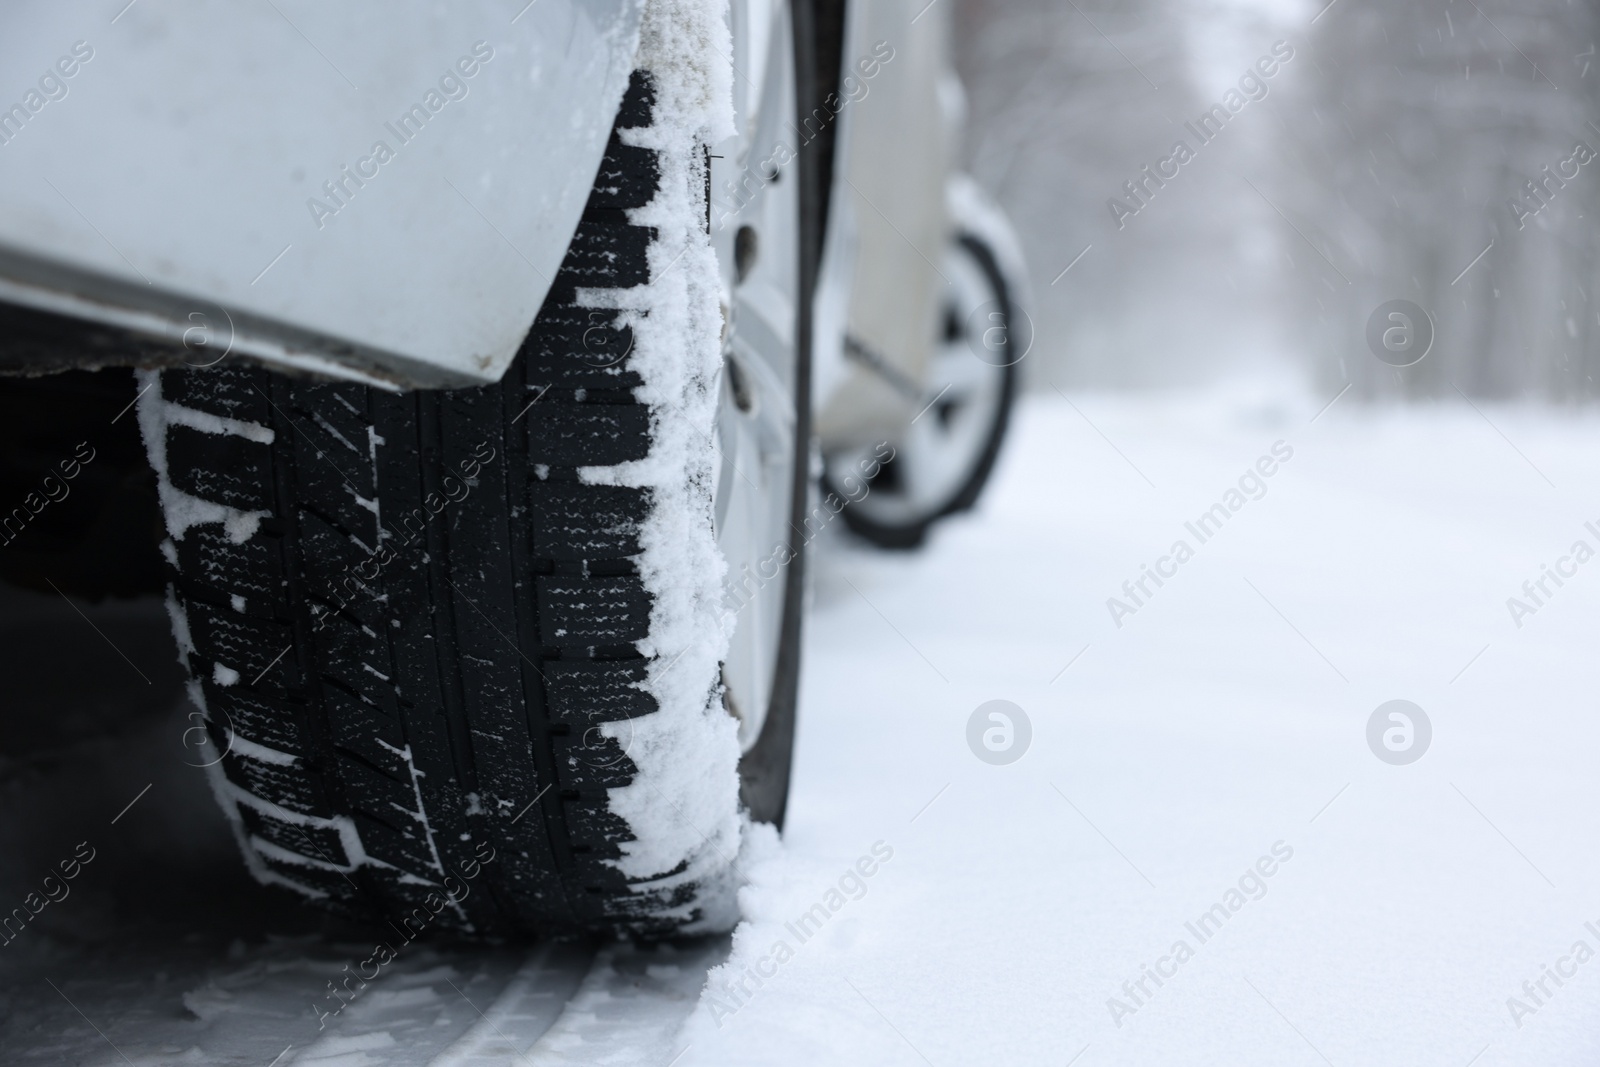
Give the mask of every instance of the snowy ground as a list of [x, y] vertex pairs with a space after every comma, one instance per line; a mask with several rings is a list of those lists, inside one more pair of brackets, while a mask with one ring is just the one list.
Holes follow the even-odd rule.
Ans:
[[[1600, 1054], [1600, 725], [1593, 621], [1600, 606], [1600, 561], [1572, 557], [1575, 541], [1600, 550], [1600, 419], [1539, 409], [1373, 408], [1228, 396], [1129, 398], [1030, 399], [982, 511], [948, 524], [922, 554], [889, 557], [833, 539], [818, 561], [791, 820], [783, 845], [752, 848], [734, 954], [694, 1005], [704, 970], [728, 952], [724, 941], [655, 950], [574, 948], [546, 957], [429, 946], [319, 1035], [310, 1005], [360, 943], [360, 931], [326, 929], [242, 880], [195, 777], [182, 766], [181, 717], [142, 706], [114, 743], [63, 750], [30, 735], [34, 758], [3, 763], [0, 889], [17, 899], [86, 837], [100, 850], [71, 891], [0, 954], [0, 1059], [7, 1063], [272, 1063], [364, 1064], [505, 1062], [545, 1032], [527, 1063], [946, 1064], [1579, 1065]], [[983, 762], [968, 746], [968, 721], [979, 705], [998, 698], [1020, 705], [1032, 726], [1026, 754], [1006, 766]], [[1368, 718], [1389, 699], [1414, 701], [1432, 725], [1424, 756], [1395, 766], [1368, 748]], [[80, 622], [74, 664], [131, 695], [148, 688]], [[1182, 539], [1193, 552], [1161, 586], [1135, 583]], [[1205, 543], [1186, 527], [1216, 502], [1242, 504]], [[1274, 473], [1227, 495], [1278, 444]], [[156, 786], [113, 827], [108, 821], [149, 781]], [[1543, 563], [1575, 573], [1537, 589]], [[1114, 622], [1108, 597], [1137, 609]], [[1513, 620], [1508, 597], [1537, 609]]]

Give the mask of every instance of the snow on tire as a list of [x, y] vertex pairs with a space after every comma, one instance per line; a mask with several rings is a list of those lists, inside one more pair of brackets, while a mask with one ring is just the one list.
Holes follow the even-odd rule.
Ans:
[[343, 910], [482, 935], [620, 930], [643, 934], [730, 927], [735, 919], [730, 863], [740, 847], [737, 726], [722, 706], [717, 672], [727, 641], [711, 515], [720, 319], [715, 258], [705, 232], [705, 146], [731, 129], [725, 68], [726, 30], [710, 4], [653, 2], [643, 25], [639, 60], [581, 224], [517, 361], [498, 385], [466, 391], [395, 394], [354, 384], [312, 382], [241, 364], [143, 373], [139, 415], [168, 526], [169, 597], [175, 632], [217, 755], [211, 778], [255, 875]]

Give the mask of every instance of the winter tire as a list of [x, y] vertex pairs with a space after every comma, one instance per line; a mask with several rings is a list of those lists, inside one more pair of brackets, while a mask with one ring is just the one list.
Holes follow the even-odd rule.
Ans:
[[[711, 224], [708, 131], [718, 128], [703, 62], [666, 53], [686, 41], [715, 41], [723, 26], [657, 26], [652, 16], [676, 5], [649, 5], [640, 57], [582, 220], [519, 358], [498, 385], [465, 391], [394, 393], [360, 385], [303, 380], [238, 363], [144, 374], [139, 418], [161, 487], [173, 623], [213, 750], [212, 783], [255, 875], [344, 911], [384, 917], [411, 936], [425, 927], [488, 937], [613, 932], [653, 935], [730, 927], [742, 818], [781, 819], [792, 743], [803, 561], [792, 557], [757, 606], [771, 605], [759, 670], [737, 659], [745, 615], [726, 606], [722, 560], [779, 537], [805, 499], [815, 178], [805, 158], [729, 221], [764, 238], [772, 269], [736, 279]], [[756, 281], [788, 299], [787, 334], [754, 312]], [[782, 55], [782, 97], [791, 116], [810, 66]], [[721, 143], [762, 159], [761, 132], [741, 131]], [[729, 495], [727, 466], [741, 462], [755, 500]], [[730, 550], [724, 531], [741, 517], [758, 530]], [[740, 723], [724, 700], [736, 674], [745, 694]], [[783, 417], [744, 425], [762, 404]]]

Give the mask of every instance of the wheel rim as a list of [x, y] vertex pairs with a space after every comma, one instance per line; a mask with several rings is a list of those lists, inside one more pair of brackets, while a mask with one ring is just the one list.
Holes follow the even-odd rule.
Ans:
[[[894, 457], [871, 483], [868, 493], [850, 505], [858, 517], [882, 526], [907, 527], [926, 523], [953, 507], [973, 478], [984, 455], [1005, 402], [1007, 368], [1006, 313], [990, 278], [968, 249], [955, 242], [946, 255], [943, 270], [947, 283], [941, 310], [940, 334], [929, 368], [928, 383], [919, 411], [895, 446]], [[859, 449], [830, 457], [830, 468], [839, 471], [865, 470], [875, 466], [871, 449]]]
[[[796, 457], [796, 333], [800, 275], [800, 180], [792, 167], [762, 165], [781, 158], [785, 123], [796, 109], [792, 33], [787, 17], [773, 17], [764, 25], [736, 26], [736, 37], [748, 54], [764, 41], [760, 63], [736, 54], [736, 114], [749, 117], [738, 134], [712, 149], [712, 239], [721, 266], [725, 331], [716, 431], [720, 463], [714, 510], [717, 541], [728, 566], [725, 606], [735, 622], [723, 671], [726, 707], [738, 719], [741, 750], [748, 752], [760, 737], [772, 696], [784, 630], [792, 494]], [[735, 21], [754, 21], [736, 5]]]

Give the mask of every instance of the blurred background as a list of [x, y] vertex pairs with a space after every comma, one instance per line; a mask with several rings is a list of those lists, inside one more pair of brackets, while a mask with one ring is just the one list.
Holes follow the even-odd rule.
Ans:
[[[1484, 8], [1470, 0], [1411, 0], [1405, 4], [1279, 0], [959, 0], [955, 56], [970, 98], [966, 164], [1012, 214], [1025, 243], [1033, 279], [1037, 348], [1026, 366], [1033, 388], [1175, 387], [1245, 381], [1331, 396], [1347, 383], [1368, 398], [1482, 397], [1575, 403], [1595, 396], [1600, 339], [1594, 212], [1600, 207], [1600, 161], [1583, 163], [1600, 144], [1600, 70], [1595, 47], [1600, 6], [1590, 0], [1526, 0]], [[1399, 298], [1427, 309], [1437, 329], [1432, 352], [1417, 366], [1395, 370], [1371, 358], [1364, 333], [1377, 306]], [[1162, 187], [1143, 178], [1181, 139], [1194, 153]], [[1205, 143], [1191, 128], [1216, 105], [1225, 108], [1226, 124]]]

